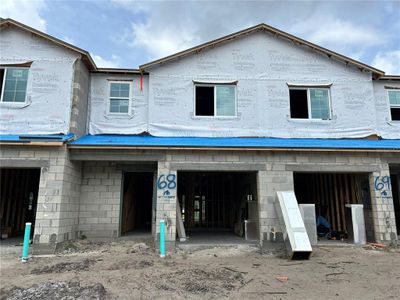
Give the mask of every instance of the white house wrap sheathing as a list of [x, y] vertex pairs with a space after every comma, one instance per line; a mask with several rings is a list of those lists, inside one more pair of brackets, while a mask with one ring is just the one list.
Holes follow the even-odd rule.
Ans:
[[[140, 88], [140, 75], [121, 75], [97, 73], [92, 75], [91, 82], [90, 113], [89, 120], [89, 130], [91, 134], [138, 134], [148, 130], [147, 122], [148, 108], [148, 77], [144, 75], [142, 91]], [[109, 113], [109, 106], [110, 84], [113, 81], [130, 82], [130, 108], [128, 114], [121, 114]]]
[[400, 121], [391, 121], [390, 114], [390, 109], [388, 95], [387, 90], [393, 88], [400, 89], [400, 82], [398, 81], [395, 83], [391, 81], [381, 80], [383, 81], [374, 81], [373, 84], [374, 88], [375, 108], [376, 126], [377, 132], [383, 132], [383, 137], [389, 139], [400, 139]]
[[74, 53], [41, 38], [14, 28], [9, 28], [6, 30], [2, 30], [0, 36], [0, 64], [4, 66], [12, 64], [23, 64], [28, 62], [32, 62], [29, 70], [27, 86], [27, 95], [25, 103], [12, 103], [0, 102], [0, 134], [15, 134], [19, 133], [34, 134], [42, 133], [46, 134], [67, 133], [69, 128], [69, 123], [71, 111], [71, 99], [73, 76], [73, 69], [74, 63], [79, 56], [78, 54]]
[[[400, 138], [400, 123], [377, 121], [377, 113], [383, 113], [385, 121], [389, 116], [388, 100], [381, 97], [378, 105], [374, 96], [374, 87], [371, 74], [329, 58], [325, 55], [265, 33], [258, 32], [181, 59], [150, 69], [149, 90], [149, 133], [158, 136], [261, 136], [290, 138], [357, 138], [376, 134], [388, 139]], [[194, 117], [194, 81], [229, 81], [237, 81], [237, 117], [228, 118], [206, 117]], [[289, 96], [288, 83], [304, 85], [323, 84], [331, 84], [330, 90], [332, 114], [332, 121], [290, 119]], [[375, 112], [377, 104], [382, 112]]]

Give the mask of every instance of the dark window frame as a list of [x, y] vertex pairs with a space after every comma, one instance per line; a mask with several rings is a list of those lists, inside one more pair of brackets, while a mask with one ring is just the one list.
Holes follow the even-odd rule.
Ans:
[[[0, 66], [0, 69], [3, 70], [2, 78], [0, 78], [0, 87], [1, 85], [0, 92], [0, 103], [4, 103], [14, 105], [22, 105], [26, 103], [28, 94], [27, 91], [28, 87], [29, 75], [29, 67], [21, 66]], [[13, 69], [13, 70], [17, 69], [28, 70], [28, 73], [26, 83], [25, 94], [24, 101], [4, 101], [4, 91], [6, 84], [6, 80], [7, 72], [9, 69]]]
[[[328, 121], [332, 120], [332, 105], [330, 92], [330, 88], [326, 87], [312, 86], [291, 87], [290, 85], [289, 90], [289, 105], [290, 119], [294, 120], [298, 120], [319, 121]], [[325, 90], [327, 91], [328, 99], [328, 111], [329, 115], [327, 119], [317, 118], [313, 118], [312, 115], [311, 100], [310, 91], [312, 90]], [[307, 118], [300, 118], [292, 117], [290, 93], [290, 91], [294, 91], [295, 90], [303, 90], [307, 91]]]
[[[197, 118], [236, 118], [237, 116], [237, 84], [233, 83], [195, 83], [194, 86], [194, 98], [193, 102], [194, 112], [194, 117]], [[226, 86], [233, 87], [234, 89], [234, 110], [235, 110], [233, 115], [218, 115], [217, 112], [217, 87], [219, 86]], [[196, 110], [197, 102], [197, 98], [196, 93], [197, 87], [213, 87], [214, 92], [214, 96], [213, 103], [214, 104], [213, 115], [198, 115]]]
[[[387, 94], [389, 106], [390, 120], [393, 122], [400, 122], [400, 104], [391, 104], [390, 99], [389, 92], [395, 92], [400, 93], [400, 90], [398, 89], [388, 89], [387, 92]], [[393, 116], [396, 115], [396, 117], [394, 120]], [[395, 114], [392, 112], [396, 111], [396, 113]], [[398, 120], [397, 118], [398, 115]]]

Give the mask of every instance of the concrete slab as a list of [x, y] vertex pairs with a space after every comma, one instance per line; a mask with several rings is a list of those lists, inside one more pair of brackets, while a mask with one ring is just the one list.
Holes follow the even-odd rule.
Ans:
[[189, 231], [187, 234], [188, 239], [184, 242], [176, 242], [177, 247], [186, 250], [191, 249], [191, 250], [211, 247], [226, 246], [249, 245], [259, 246], [259, 241], [248, 241], [243, 238], [238, 236], [231, 232], [218, 232], [196, 231]]
[[13, 254], [22, 255], [22, 251], [23, 237], [15, 237], [13, 238], [9, 238], [0, 240], [0, 256], [11, 254]]

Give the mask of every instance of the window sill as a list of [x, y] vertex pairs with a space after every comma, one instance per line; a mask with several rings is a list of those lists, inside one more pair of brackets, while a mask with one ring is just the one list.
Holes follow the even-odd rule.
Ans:
[[321, 119], [297, 119], [288, 117], [287, 119], [289, 122], [298, 123], [313, 123], [328, 124], [332, 122], [334, 120], [330, 119], [325, 120]]
[[234, 120], [240, 118], [237, 116], [192, 116], [192, 119], [199, 120], [205, 119], [210, 120]]
[[0, 106], [2, 107], [17, 108], [22, 108], [27, 106], [31, 103], [25, 102], [0, 102]]
[[106, 118], [121, 119], [129, 119], [133, 117], [134, 116], [130, 113], [108, 113], [110, 112], [106, 113]]

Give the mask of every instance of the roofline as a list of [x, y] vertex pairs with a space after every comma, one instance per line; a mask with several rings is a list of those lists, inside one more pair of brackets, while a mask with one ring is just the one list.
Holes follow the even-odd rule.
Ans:
[[363, 70], [368, 70], [375, 74], [379, 77], [384, 76], [385, 72], [368, 65], [355, 60], [325, 48], [312, 43], [271, 26], [262, 23], [252, 27], [221, 37], [199, 45], [153, 61], [139, 66], [141, 70], [153, 67], [156, 65], [163, 64], [176, 59], [195, 53], [197, 53], [209, 47], [213, 47], [244, 35], [257, 31], [267, 31], [272, 33], [276, 36], [282, 37], [290, 40], [295, 43], [302, 45], [305, 45], [316, 51], [322, 52], [329, 57], [334, 57], [339, 60], [343, 61], [347, 64], [352, 64]]
[[1, 18], [0, 21], [0, 28], [11, 25], [13, 25], [21, 29], [28, 31], [41, 37], [52, 42], [68, 49], [72, 51], [77, 52], [84, 56], [87, 60], [89, 64], [89, 66], [94, 69], [92, 70], [97, 70], [97, 67], [89, 52], [85, 50], [68, 43], [64, 41], [47, 34], [43, 32], [26, 25], [19, 22], [15, 20], [10, 18], [6, 18], [6, 19]]
[[340, 148], [336, 147], [326, 148], [297, 147], [299, 148], [291, 147], [254, 147], [242, 147], [227, 146], [223, 147], [207, 146], [141, 146], [119, 145], [82, 145], [68, 144], [67, 142], [67, 147], [70, 149], [79, 149], [81, 150], [86, 149], [121, 150], [189, 150], [193, 151], [197, 150], [216, 151], [274, 151], [297, 152], [303, 152], [307, 151], [318, 152], [381, 152], [400, 153], [400, 149], [394, 149], [390, 148], [386, 149], [368, 148], [359, 149], [359, 148]]
[[144, 72], [139, 69], [118, 68], [117, 68], [97, 68], [97, 70], [95, 71], [91, 71], [94, 73], [100, 73], [119, 74], [133, 74], [144, 75], [148, 75], [148, 73], [146, 72]]
[[380, 80], [400, 80], [400, 75], [384, 75], [378, 78]]

